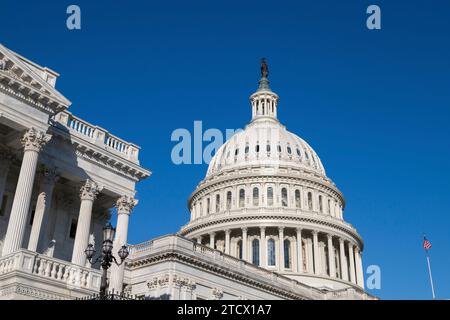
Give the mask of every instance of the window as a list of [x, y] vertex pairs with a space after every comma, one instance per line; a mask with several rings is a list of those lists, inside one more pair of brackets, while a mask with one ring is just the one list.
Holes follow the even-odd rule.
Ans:
[[309, 210], [313, 210], [312, 195], [312, 193], [310, 192], [308, 192], [308, 208]]
[[279, 153], [281, 153], [281, 147], [279, 144], [277, 147]]
[[309, 156], [307, 152], [305, 152], [305, 155], [308, 160], [309, 158]]
[[6, 214], [6, 208], [8, 200], [8, 195], [4, 194], [2, 198], [2, 200], [0, 210], [0, 216], [5, 216]]
[[257, 144], [255, 148], [256, 152], [259, 153], [260, 149], [259, 144]]
[[258, 206], [259, 204], [259, 189], [256, 187], [254, 187], [253, 190], [253, 204], [254, 206]]
[[238, 258], [241, 259], [242, 259], [242, 240], [239, 240], [237, 243], [236, 249], [237, 255]]
[[69, 236], [71, 239], [75, 239], [77, 226], [77, 219], [75, 218], [74, 217], [71, 221], [70, 229], [69, 232]]
[[238, 147], [235, 151], [235, 155], [236, 157], [239, 153], [239, 149]]
[[210, 198], [207, 198], [207, 212], [205, 213], [209, 214], [210, 212]]
[[259, 255], [259, 241], [258, 239], [254, 239], [252, 242], [252, 263], [255, 265], [259, 266], [260, 262]]
[[232, 195], [231, 191], [228, 191], [227, 193], [226, 208], [228, 210], [232, 209], [231, 208], [232, 200]]
[[245, 206], [245, 191], [244, 189], [240, 189], [239, 194], [239, 207], [241, 208]]
[[218, 212], [220, 211], [220, 195], [217, 194], [216, 197], [216, 204], [215, 211]]
[[290, 269], [291, 267], [290, 247], [290, 242], [287, 238], [285, 241], [284, 239], [284, 266], [286, 269]]
[[276, 265], [275, 246], [275, 240], [273, 239], [269, 239], [267, 243], [268, 247], [268, 265], [270, 266], [274, 266]]
[[271, 150], [270, 144], [267, 144], [266, 147], [266, 151], [268, 152], [272, 151]]
[[288, 205], [288, 201], [287, 190], [286, 188], [282, 188], [281, 192], [282, 204], [283, 207], [287, 207]]
[[291, 147], [289, 146], [287, 146], [287, 151], [289, 155], [292, 153]]
[[295, 190], [295, 202], [296, 208], [300, 208], [301, 207], [301, 203], [300, 190], [296, 189], [298, 190]]
[[273, 204], [273, 189], [272, 187], [268, 187], [267, 190], [267, 204], [270, 206], [274, 205]]
[[245, 154], [248, 154], [249, 150], [249, 146], [247, 144], [245, 147]]
[[323, 199], [321, 195], [319, 195], [319, 209], [320, 213], [323, 213]]
[[299, 149], [297, 147], [296, 151], [298, 156], [301, 157], [301, 153]]
[[327, 211], [329, 215], [331, 211], [331, 204], [330, 199], [328, 199], [328, 202]]

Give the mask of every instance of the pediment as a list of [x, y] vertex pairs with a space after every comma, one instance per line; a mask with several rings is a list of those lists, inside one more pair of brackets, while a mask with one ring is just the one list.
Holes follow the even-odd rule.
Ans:
[[41, 67], [44, 72], [39, 73], [39, 69], [33, 65], [31, 61], [29, 61], [0, 44], [0, 89], [4, 92], [13, 96], [49, 114], [55, 114], [65, 109], [72, 103], [52, 86], [52, 81], [57, 79], [44, 78], [49, 74], [44, 70], [49, 70]]

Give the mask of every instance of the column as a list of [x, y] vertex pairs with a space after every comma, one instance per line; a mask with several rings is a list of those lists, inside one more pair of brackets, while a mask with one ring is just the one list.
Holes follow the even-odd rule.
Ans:
[[89, 239], [92, 211], [93, 203], [101, 189], [96, 183], [88, 179], [85, 183], [80, 190], [80, 194], [81, 202], [76, 231], [75, 240], [71, 262], [80, 266], [85, 266], [86, 258], [84, 251], [87, 247]]
[[47, 225], [47, 220], [49, 212], [51, 205], [54, 186], [58, 178], [56, 174], [56, 170], [53, 168], [45, 168], [42, 173], [42, 180], [40, 186], [40, 192], [37, 201], [36, 208], [31, 231], [29, 240], [28, 245], [28, 250], [33, 251], [37, 251], [39, 242], [43, 238], [43, 234]]
[[284, 271], [285, 264], [284, 263], [284, 227], [280, 227], [278, 228], [279, 234], [279, 256], [278, 254], [279, 260], [279, 271]]
[[24, 154], [18, 180], [7, 230], [4, 242], [2, 256], [6, 255], [18, 250], [22, 244], [27, 221], [31, 198], [33, 186], [39, 154], [43, 147], [49, 140], [50, 136], [31, 127], [24, 135], [21, 141], [24, 147]]
[[364, 277], [363, 270], [361, 253], [358, 247], [356, 245], [355, 248], [355, 253], [356, 265], [357, 281], [357, 285], [364, 289]]
[[340, 238], [339, 240], [340, 248], [339, 252], [340, 256], [341, 271], [341, 275], [342, 279], [348, 281], [348, 270], [347, 263], [345, 255], [345, 251], [344, 240]]
[[353, 244], [349, 242], [348, 244], [349, 260], [349, 265], [350, 277], [349, 277], [351, 282], [356, 284], [355, 267], [354, 253]]
[[[117, 218], [116, 233], [113, 247], [115, 256], [119, 260], [118, 256], [116, 254], [122, 246], [127, 245], [128, 225], [129, 221], [129, 217], [133, 209], [138, 202], [137, 200], [130, 196], [123, 196], [118, 199], [116, 203], [117, 213]], [[119, 266], [112, 264], [111, 269], [111, 275], [109, 289], [118, 292], [123, 292], [123, 286], [124, 268], [125, 264], [124, 263]]]
[[225, 229], [225, 252], [226, 254], [230, 254], [230, 234], [231, 230], [227, 229], [226, 231]]
[[2, 204], [4, 192], [6, 186], [7, 178], [9, 172], [11, 161], [13, 157], [12, 153], [10, 153], [9, 149], [0, 148], [0, 209], [2, 206]]
[[197, 239], [197, 243], [202, 244], [202, 241], [203, 237], [202, 236], [198, 236]]
[[248, 229], [244, 227], [243, 229], [242, 227], [242, 259], [246, 261], [248, 261], [247, 258], [247, 233]]
[[329, 269], [329, 276], [331, 277], [335, 277], [336, 275], [335, 259], [334, 248], [331, 234], [329, 234], [327, 235], [328, 239], [328, 251]]
[[301, 227], [296, 229], [297, 233], [297, 272], [299, 273], [303, 273], [303, 262], [304, 256], [303, 258], [302, 241], [302, 231]]
[[267, 268], [267, 262], [266, 255], [267, 249], [266, 240], [265, 227], [260, 227], [260, 258], [259, 256], [260, 262], [260, 266], [265, 268], [266, 266]]
[[215, 232], [213, 232], [209, 234], [210, 236], [210, 242], [209, 246], [213, 249], [215, 249]]
[[313, 238], [313, 246], [314, 264], [314, 273], [316, 274], [320, 274], [319, 254], [318, 241], [318, 232], [314, 230], [313, 232], [312, 230]]

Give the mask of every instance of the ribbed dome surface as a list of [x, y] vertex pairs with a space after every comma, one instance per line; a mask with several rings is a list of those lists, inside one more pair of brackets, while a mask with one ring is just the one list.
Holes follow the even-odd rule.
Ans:
[[224, 171], [241, 167], [256, 166], [272, 167], [276, 168], [280, 166], [289, 166], [311, 171], [325, 175], [325, 171], [320, 159], [314, 150], [302, 139], [296, 135], [290, 132], [276, 120], [271, 118], [260, 118], [249, 123], [244, 130], [237, 133], [221, 146], [210, 162], [206, 177], [207, 178]]

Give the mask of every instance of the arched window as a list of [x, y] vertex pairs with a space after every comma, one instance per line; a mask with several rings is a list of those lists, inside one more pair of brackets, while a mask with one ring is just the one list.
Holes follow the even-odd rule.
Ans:
[[301, 157], [301, 153], [299, 149], [297, 147], [296, 151], [298, 156]]
[[270, 144], [268, 143], [267, 142], [266, 148], [266, 152], [270, 152], [271, 150]]
[[249, 150], [249, 146], [247, 144], [245, 147], [245, 154], [248, 154]]
[[231, 191], [228, 191], [227, 193], [226, 208], [228, 210], [232, 209], [231, 208], [232, 200], [232, 195]]
[[290, 245], [290, 241], [287, 239], [285, 239], [284, 242], [284, 266], [286, 269], [290, 269], [291, 267]]
[[215, 212], [219, 212], [220, 210], [220, 196], [218, 193], [216, 196], [215, 211]]
[[268, 259], [268, 265], [271, 266], [275, 266], [276, 264], [275, 245], [275, 240], [273, 239], [269, 239], [267, 243], [268, 249], [267, 247]]
[[300, 190], [296, 189], [298, 190], [295, 190], [295, 202], [296, 208], [300, 208], [301, 207], [301, 203]]
[[327, 211], [329, 215], [331, 211], [331, 203], [330, 199], [328, 199], [328, 202]]
[[305, 150], [305, 155], [307, 159], [309, 159], [309, 155]]
[[210, 212], [210, 198], [207, 198], [207, 214], [211, 213]]
[[319, 195], [319, 209], [320, 213], [323, 213], [323, 199], [321, 195]]
[[286, 188], [282, 188], [281, 192], [282, 204], [283, 207], [287, 207], [288, 205], [288, 201], [287, 190]]
[[239, 149], [238, 147], [235, 151], [235, 155], [236, 157], [239, 153]]
[[254, 187], [253, 190], [253, 204], [254, 206], [258, 206], [259, 204], [259, 189], [256, 187]]
[[245, 191], [244, 189], [240, 189], [239, 192], [239, 206], [240, 208], [244, 207], [245, 203]]
[[252, 242], [252, 263], [255, 265], [259, 266], [260, 261], [259, 256], [259, 241], [258, 239], [254, 239]]
[[290, 146], [287, 146], [287, 151], [289, 155], [292, 153], [291, 148]]
[[273, 204], [273, 189], [272, 187], [268, 187], [267, 190], [267, 202], [268, 206], [272, 206]]
[[312, 195], [312, 193], [310, 192], [308, 192], [308, 208], [309, 210], [313, 210]]
[[255, 150], [258, 154], [260, 150], [260, 147], [258, 143], [255, 148]]
[[281, 145], [278, 145], [277, 147], [278, 153], [281, 153]]
[[242, 240], [239, 240], [236, 245], [236, 251], [237, 255], [236, 256], [240, 259], [242, 259]]

